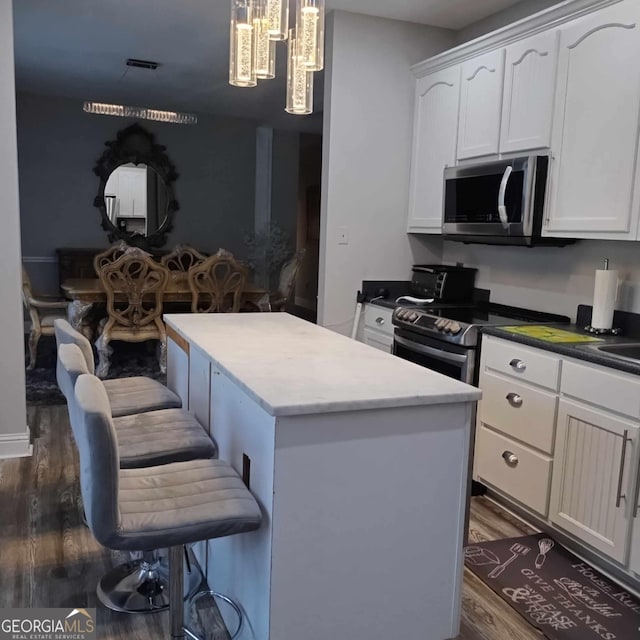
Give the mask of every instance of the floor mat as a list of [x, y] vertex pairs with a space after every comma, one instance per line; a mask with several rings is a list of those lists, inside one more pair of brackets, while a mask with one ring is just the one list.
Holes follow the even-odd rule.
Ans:
[[465, 548], [465, 565], [527, 620], [552, 640], [628, 640], [640, 637], [640, 601], [628, 592], [571, 553], [544, 534], [476, 543]]

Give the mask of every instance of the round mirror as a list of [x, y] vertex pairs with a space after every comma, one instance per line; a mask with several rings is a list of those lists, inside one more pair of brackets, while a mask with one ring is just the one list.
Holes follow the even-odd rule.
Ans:
[[140, 126], [136, 124], [118, 133], [117, 140], [106, 143], [107, 149], [102, 155], [93, 171], [100, 179], [100, 185], [94, 203], [100, 210], [102, 217], [102, 225], [109, 233], [109, 242], [123, 240], [127, 243], [147, 250], [164, 245], [173, 223], [173, 214], [179, 208], [173, 192], [173, 182], [179, 177], [165, 152], [165, 147], [155, 144], [154, 137]]
[[104, 193], [104, 199], [107, 215], [111, 223], [119, 230], [128, 233], [142, 235], [146, 237], [154, 234], [166, 223], [170, 194], [164, 181], [155, 169], [143, 163], [136, 165], [128, 163], [119, 166], [111, 173], [106, 183]]

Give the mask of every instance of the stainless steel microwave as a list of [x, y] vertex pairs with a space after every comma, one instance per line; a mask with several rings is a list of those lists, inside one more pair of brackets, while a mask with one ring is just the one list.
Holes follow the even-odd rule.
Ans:
[[444, 174], [443, 234], [445, 239], [471, 243], [496, 244], [510, 244], [530, 246], [539, 245], [563, 245], [573, 243], [573, 239], [553, 238], [543, 238], [541, 234], [545, 204], [545, 191], [547, 183], [549, 158], [543, 155], [532, 155], [505, 160], [494, 161], [472, 166], [468, 165], [446, 168]]

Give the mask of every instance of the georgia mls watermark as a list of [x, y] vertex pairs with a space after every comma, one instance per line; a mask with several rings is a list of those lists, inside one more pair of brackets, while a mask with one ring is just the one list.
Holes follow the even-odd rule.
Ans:
[[33, 608], [31, 609], [0, 609], [0, 640], [96, 640], [95, 608], [88, 609], [82, 608]]

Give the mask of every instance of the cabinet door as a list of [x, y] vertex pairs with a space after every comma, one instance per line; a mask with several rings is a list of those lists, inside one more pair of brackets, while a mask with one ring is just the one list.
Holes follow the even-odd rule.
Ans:
[[640, 99], [640, 65], [631, 62], [640, 59], [640, 2], [631, 0], [608, 7], [568, 25], [561, 33], [552, 143], [553, 151], [548, 215], [545, 231], [546, 235], [619, 239], [635, 239], [634, 186], [636, 177]]
[[182, 408], [188, 411], [189, 405], [189, 348], [188, 343], [176, 335], [175, 340], [170, 337], [167, 338], [167, 387], [176, 393], [180, 398], [182, 402]]
[[368, 345], [391, 354], [392, 351], [393, 343], [393, 337], [389, 337], [381, 332], [373, 331], [365, 327], [363, 331], [363, 342]]
[[413, 151], [412, 159], [408, 232], [417, 232], [441, 233], [443, 208], [443, 175], [445, 167], [454, 165], [456, 161], [456, 143], [458, 119], [460, 67], [454, 66], [418, 80], [416, 87]]
[[189, 410], [206, 430], [210, 433], [210, 398], [211, 388], [210, 384], [211, 376], [210, 360], [203, 355], [198, 350], [190, 349], [189, 360], [189, 369], [188, 404]]
[[513, 152], [550, 147], [553, 103], [555, 87], [559, 31], [550, 31], [526, 39], [508, 46], [506, 50], [505, 73], [500, 144], [500, 153]]
[[503, 86], [505, 49], [501, 49], [474, 58], [463, 63], [462, 67], [460, 109], [457, 154], [458, 159], [470, 158], [498, 153]]
[[550, 518], [553, 523], [605, 554], [622, 563], [626, 561], [633, 497], [632, 493], [635, 477], [638, 425], [588, 407], [561, 399], [559, 405], [556, 447], [552, 482]]

